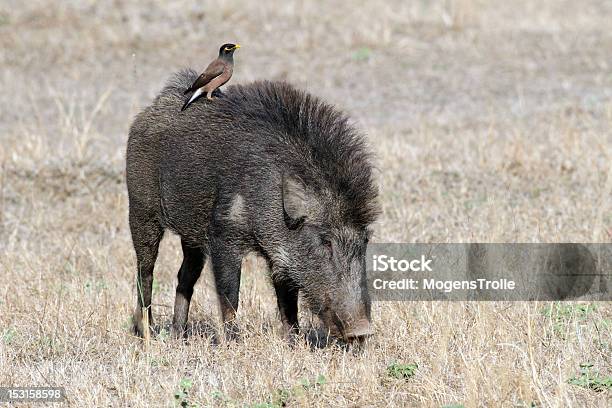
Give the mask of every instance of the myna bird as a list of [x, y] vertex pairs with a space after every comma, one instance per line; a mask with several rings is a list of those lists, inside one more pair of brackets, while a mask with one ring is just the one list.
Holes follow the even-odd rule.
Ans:
[[211, 62], [201, 75], [197, 79], [184, 93], [185, 95], [192, 91], [193, 94], [185, 103], [181, 109], [181, 111], [185, 110], [190, 104], [202, 95], [206, 94], [207, 99], [212, 100], [212, 93], [218, 88], [228, 82], [232, 75], [234, 62], [233, 59], [233, 54], [236, 49], [240, 48], [239, 44], [225, 43], [220, 48], [218, 58]]

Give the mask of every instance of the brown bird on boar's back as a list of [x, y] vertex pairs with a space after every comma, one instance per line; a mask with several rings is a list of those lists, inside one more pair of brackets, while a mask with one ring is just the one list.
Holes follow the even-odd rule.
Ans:
[[183, 111], [193, 102], [201, 96], [206, 95], [207, 99], [212, 100], [212, 95], [215, 90], [228, 82], [232, 75], [234, 62], [233, 59], [233, 54], [236, 49], [240, 48], [239, 44], [226, 43], [221, 46], [219, 50], [219, 54], [218, 58], [211, 62], [201, 75], [197, 79], [184, 93], [184, 96], [193, 91], [193, 94], [185, 103], [181, 109]]

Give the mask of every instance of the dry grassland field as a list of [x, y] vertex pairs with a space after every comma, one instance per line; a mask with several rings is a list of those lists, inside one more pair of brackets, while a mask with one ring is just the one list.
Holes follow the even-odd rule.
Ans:
[[[60, 406], [197, 407], [344, 407], [424, 406], [429, 407], [612, 407], [612, 307], [610, 302], [373, 302], [371, 315], [375, 333], [360, 351], [335, 345], [317, 348], [301, 341], [293, 347], [282, 336], [274, 292], [263, 260], [252, 255], [243, 260], [238, 320], [243, 338], [231, 343], [223, 339], [216, 295], [209, 264], [196, 286], [189, 320], [191, 334], [185, 343], [169, 336], [178, 269], [182, 259], [180, 239], [168, 232], [162, 241], [153, 284], [153, 312], [161, 333], [145, 343], [131, 333], [131, 319], [136, 297], [136, 260], [129, 231], [125, 165], [127, 133], [135, 114], [150, 103], [172, 73], [184, 67], [202, 70], [224, 42], [239, 42], [232, 85], [260, 79], [286, 80], [346, 111], [366, 136], [374, 156], [382, 211], [370, 242], [612, 242], [612, 1], [488, 0], [321, 2], [270, 1], [170, 2], [0, 0], [0, 386], [64, 386], [68, 398]], [[303, 308], [299, 319], [306, 327], [313, 318]], [[23, 406], [45, 406], [31, 401]]]

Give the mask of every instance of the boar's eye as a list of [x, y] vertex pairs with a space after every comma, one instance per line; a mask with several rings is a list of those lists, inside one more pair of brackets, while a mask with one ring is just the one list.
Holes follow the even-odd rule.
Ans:
[[333, 252], [332, 242], [328, 239], [324, 237], [321, 237], [321, 245], [324, 247], [331, 253]]

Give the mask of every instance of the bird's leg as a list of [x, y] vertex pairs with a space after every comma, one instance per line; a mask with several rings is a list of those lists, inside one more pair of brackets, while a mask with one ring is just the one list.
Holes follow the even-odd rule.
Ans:
[[214, 99], [212, 95], [212, 92], [207, 92], [206, 94], [206, 98], [209, 100], [213, 100]]

